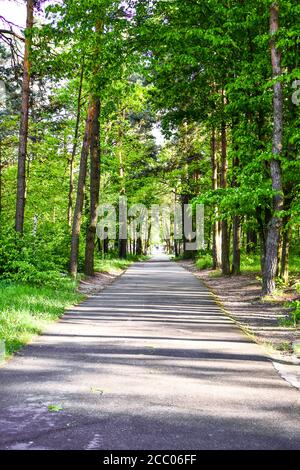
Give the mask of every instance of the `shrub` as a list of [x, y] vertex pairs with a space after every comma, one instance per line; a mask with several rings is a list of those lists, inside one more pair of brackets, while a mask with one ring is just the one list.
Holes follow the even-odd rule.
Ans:
[[212, 266], [212, 255], [209, 253], [203, 253], [197, 258], [196, 263], [197, 268], [201, 270], [211, 268]]

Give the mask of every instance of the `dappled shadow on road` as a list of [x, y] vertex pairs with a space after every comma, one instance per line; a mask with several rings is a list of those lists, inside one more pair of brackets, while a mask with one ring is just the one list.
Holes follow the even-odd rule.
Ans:
[[[125, 411], [121, 406], [115, 408], [99, 409], [95, 412], [95, 401], [86, 402], [85, 395], [77, 394], [76, 399], [77, 409], [67, 409], [60, 415], [53, 418], [51, 427], [41, 412], [32, 413], [31, 418], [37, 416], [44, 424], [38, 429], [32, 426], [26, 430], [26, 423], [24, 429], [26, 436], [25, 440], [16, 439], [16, 432], [6, 436], [0, 445], [0, 448], [37, 449], [135, 450], [174, 450], [192, 450], [199, 449], [214, 450], [218, 449], [243, 450], [271, 450], [299, 449], [299, 434], [289, 435], [284, 425], [279, 429], [282, 433], [278, 434], [278, 424], [270, 419], [270, 409], [262, 407], [260, 416], [250, 416], [241, 411], [237, 417], [229, 414], [224, 410], [222, 414], [212, 411], [207, 413], [203, 410], [192, 413], [186, 409], [173, 407], [172, 412], [168, 406], [162, 406], [154, 400], [144, 403], [148, 405], [144, 408], [137, 409], [136, 404], [141, 398], [138, 394], [128, 397]], [[103, 397], [99, 400], [105, 404], [108, 400]], [[129, 417], [127, 409], [132, 410]], [[289, 413], [287, 408], [284, 413]]]

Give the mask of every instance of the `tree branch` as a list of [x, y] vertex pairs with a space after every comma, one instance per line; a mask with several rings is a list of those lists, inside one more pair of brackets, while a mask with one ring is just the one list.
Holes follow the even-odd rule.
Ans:
[[18, 39], [24, 42], [25, 42], [25, 38], [19, 35], [15, 32], [12, 30], [0, 29], [0, 35], [5, 35], [7, 34], [13, 36]]

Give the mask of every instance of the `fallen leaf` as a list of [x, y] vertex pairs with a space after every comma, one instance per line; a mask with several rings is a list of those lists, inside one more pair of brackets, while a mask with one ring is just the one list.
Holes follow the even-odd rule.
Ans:
[[60, 405], [49, 405], [48, 407], [48, 411], [53, 412], [58, 412], [63, 410], [63, 407]]

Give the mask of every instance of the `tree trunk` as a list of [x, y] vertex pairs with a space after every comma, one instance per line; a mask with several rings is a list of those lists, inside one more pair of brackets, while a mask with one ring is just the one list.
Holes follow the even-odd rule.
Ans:
[[132, 245], [132, 249], [133, 253], [131, 253], [135, 255], [136, 253], [136, 240], [134, 237]]
[[[213, 235], [212, 251], [213, 253], [213, 269], [220, 269], [222, 265], [221, 250], [221, 228], [220, 223], [218, 220], [218, 215], [219, 215], [217, 206], [215, 206], [214, 210]], [[212, 189], [214, 190], [218, 189], [218, 166], [216, 154], [216, 138], [215, 131], [213, 128], [211, 139], [211, 157], [212, 179]]]
[[109, 248], [109, 239], [107, 238], [106, 237], [103, 241], [103, 250], [104, 254], [108, 254]]
[[186, 194], [182, 194], [181, 197], [182, 218], [182, 226], [183, 234], [182, 232], [183, 240], [183, 257], [186, 258], [191, 258], [192, 256], [192, 251], [187, 250], [187, 244], [191, 241], [187, 239], [186, 234], [185, 216], [186, 212], [185, 210], [185, 206], [189, 204], [189, 196]]
[[241, 234], [241, 220], [240, 216], [234, 216], [233, 219], [233, 249], [232, 270], [232, 274], [235, 275], [239, 275], [241, 271], [240, 268], [240, 256]]
[[[232, 240], [232, 275], [239, 275], [241, 271], [240, 268], [241, 236], [241, 217], [238, 215], [233, 216], [232, 231], [233, 235]], [[239, 160], [236, 156], [233, 159], [233, 169], [232, 186], [237, 188], [238, 184], [237, 177], [237, 173], [239, 169], [240, 163], [239, 165]], [[237, 151], [237, 148], [234, 149]]]
[[26, 31], [24, 55], [23, 72], [21, 107], [21, 112], [19, 138], [18, 161], [17, 186], [16, 211], [15, 216], [15, 230], [22, 234], [24, 230], [24, 219], [26, 192], [26, 170], [27, 152], [28, 134], [29, 112], [30, 88], [30, 69], [31, 65], [30, 60], [30, 55], [32, 43], [31, 31], [33, 26], [33, 0], [27, 0], [27, 10]]
[[[125, 112], [123, 112], [122, 115], [121, 123], [120, 123], [118, 139], [119, 139], [118, 146], [119, 168], [119, 172], [120, 180], [121, 184], [120, 193], [121, 196], [125, 196], [126, 192], [125, 181], [125, 177], [123, 157], [123, 151], [122, 146], [123, 134], [121, 126], [123, 121], [124, 118], [125, 120]], [[126, 259], [127, 255], [127, 239], [123, 238], [122, 239], [119, 233], [119, 257], [123, 259]], [[122, 231], [123, 233], [123, 228], [122, 226], [120, 232]], [[122, 225], [126, 222], [122, 219], [123, 220]]]
[[119, 242], [119, 257], [123, 259], [126, 259], [127, 255], [127, 240], [125, 239], [120, 239]]
[[291, 230], [290, 226], [287, 226], [288, 221], [287, 217], [284, 222], [284, 226], [282, 242], [282, 252], [281, 259], [280, 274], [280, 278], [286, 283], [288, 283], [289, 277], [289, 256], [290, 238]]
[[78, 182], [76, 202], [73, 221], [72, 230], [70, 265], [70, 274], [76, 278], [78, 267], [78, 260], [79, 240], [82, 216], [83, 205], [85, 192], [85, 187], [87, 168], [87, 161], [91, 139], [92, 124], [94, 121], [94, 116], [96, 109], [92, 100], [90, 100], [86, 122], [82, 148], [81, 153], [80, 165]]
[[136, 253], [138, 256], [142, 255], [143, 249], [142, 244], [142, 240], [140, 236], [137, 238], [136, 247]]
[[247, 237], [246, 242], [246, 253], [248, 254], [253, 253], [257, 244], [257, 235], [255, 231], [253, 230], [248, 230], [246, 236]]
[[[223, 219], [221, 224], [222, 228], [222, 271], [223, 275], [230, 275], [229, 245], [228, 223], [227, 219]], [[227, 174], [228, 170], [227, 151], [227, 138], [226, 125], [223, 121], [221, 132], [222, 147], [221, 156], [221, 178], [220, 182], [223, 189], [227, 189]]]
[[[282, 228], [282, 217], [277, 213], [283, 209], [283, 197], [280, 160], [279, 160], [282, 150], [283, 122], [283, 98], [281, 82], [277, 80], [274, 85], [273, 111], [274, 117], [273, 140], [273, 158], [270, 163], [270, 170], [272, 182], [272, 187], [275, 194], [273, 201], [273, 213], [269, 223], [266, 244], [266, 254], [264, 266], [262, 295], [272, 295], [275, 289], [275, 280], [278, 262], [278, 248], [281, 226]], [[276, 41], [275, 36], [279, 29], [279, 8], [278, 3], [274, 3], [271, 7], [270, 12], [270, 32], [272, 37], [271, 42], [271, 52], [273, 72], [273, 78], [276, 79], [281, 76], [281, 56], [276, 46]]]
[[76, 121], [75, 125], [74, 138], [72, 150], [71, 157], [69, 161], [69, 183], [68, 206], [68, 224], [70, 228], [72, 225], [73, 197], [74, 187], [74, 176], [73, 172], [74, 168], [74, 162], [76, 154], [78, 142], [78, 137], [80, 121], [81, 111], [81, 104], [82, 88], [83, 82], [84, 64], [82, 63], [80, 78], [79, 88], [78, 92], [77, 107]]
[[86, 238], [85, 261], [85, 274], [89, 276], [94, 276], [94, 256], [95, 242], [97, 219], [97, 212], [99, 201], [100, 179], [100, 99], [96, 96], [93, 100], [93, 105], [94, 109], [91, 135], [90, 158], [90, 219]]

